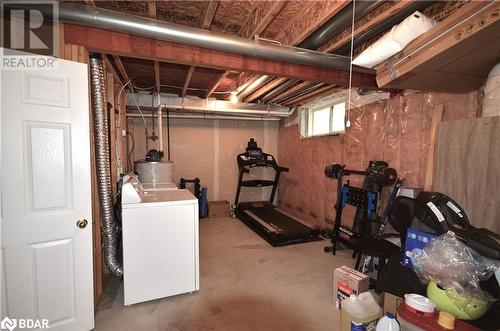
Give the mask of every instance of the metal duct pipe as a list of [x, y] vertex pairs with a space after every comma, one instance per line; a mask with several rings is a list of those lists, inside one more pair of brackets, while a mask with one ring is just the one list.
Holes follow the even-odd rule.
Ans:
[[[320, 27], [299, 44], [298, 47], [307, 49], [316, 50], [321, 46], [343, 31], [352, 24], [352, 2], [351, 2], [329, 20]], [[355, 13], [355, 17], [360, 18], [364, 16], [382, 3], [382, 0], [365, 0], [361, 1], [356, 1]], [[267, 101], [275, 95], [275, 94], [269, 96], [265, 96], [262, 100]], [[279, 92], [292, 85], [288, 85], [279, 91]]]
[[[97, 27], [119, 32], [129, 33], [135, 35], [205, 48], [248, 56], [290, 63], [349, 71], [349, 58], [342, 56], [292, 47], [287, 47], [278, 45], [215, 32], [156, 20], [94, 7], [65, 2], [61, 2], [59, 6], [59, 20], [66, 22], [88, 26]], [[352, 71], [372, 74], [374, 70], [355, 66]], [[53, 13], [44, 12], [47, 17]]]
[[[353, 45], [355, 49], [364, 43], [376, 36], [391, 28], [402, 21], [410, 15], [416, 11], [420, 11], [426, 8], [434, 3], [434, 1], [414, 1], [407, 7], [401, 11], [390, 17], [381, 23], [370, 29], [356, 38], [355, 37]], [[350, 49], [350, 42], [347, 43], [336, 50], [334, 50], [334, 54], [344, 55], [349, 53]]]
[[324, 83], [319, 83], [312, 86], [306, 87], [302, 89], [296, 93], [292, 96], [288, 96], [288, 97], [280, 101], [280, 103], [284, 104], [287, 103], [287, 102], [300, 97], [321, 87], [325, 85]]
[[245, 87], [238, 95], [239, 100], [243, 100], [245, 98], [258, 88], [260, 86], [267, 82], [271, 78], [273, 78], [268, 75], [263, 75], [258, 78]]
[[112, 186], [110, 165], [109, 132], [108, 112], [106, 106], [104, 72], [101, 55], [92, 53], [89, 60], [90, 66], [91, 88], [92, 112], [94, 125], [95, 154], [97, 183], [99, 199], [102, 217], [101, 224], [104, 243], [103, 242], [104, 259], [108, 268], [115, 276], [120, 277], [124, 274], [118, 248], [118, 240], [120, 232], [113, 206]]
[[[352, 12], [353, 4], [351, 2], [338, 13], [331, 18], [297, 46], [299, 47], [309, 49], [317, 49], [350, 26], [352, 23]], [[364, 16], [380, 5], [383, 1], [379, 0], [373, 1], [374, 0], [356, 1], [355, 12], [355, 18], [356, 20]]]
[[297, 80], [288, 80], [286, 81], [274, 89], [269, 92], [261, 98], [260, 99], [261, 101], [266, 102], [274, 96], [298, 82]]
[[286, 101], [293, 99], [307, 93], [312, 91], [326, 84], [322, 83], [318, 83], [311, 86], [308, 86], [304, 87], [301, 89], [290, 95], [285, 98], [280, 99], [278, 102], [280, 104], [286, 103]]

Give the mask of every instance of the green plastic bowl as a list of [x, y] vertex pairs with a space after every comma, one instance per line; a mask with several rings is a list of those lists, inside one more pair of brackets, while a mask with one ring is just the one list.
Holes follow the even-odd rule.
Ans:
[[456, 318], [464, 320], [473, 320], [478, 318], [485, 314], [488, 308], [488, 301], [474, 297], [464, 293], [459, 293], [455, 288], [451, 287], [444, 289], [440, 287], [433, 281], [428, 283], [427, 292], [427, 296], [436, 306], [436, 310], [448, 312], [456, 317]]

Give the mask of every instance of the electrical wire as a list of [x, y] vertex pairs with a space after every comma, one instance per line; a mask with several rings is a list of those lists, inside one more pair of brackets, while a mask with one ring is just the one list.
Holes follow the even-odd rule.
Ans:
[[352, 83], [352, 79], [353, 63], [352, 65], [353, 57], [354, 40], [355, 18], [355, 10], [356, 0], [353, 0], [352, 3], [353, 3], [352, 10], [352, 21], [351, 34], [350, 55], [349, 77], [348, 102], [348, 106], [346, 110], [346, 119], [347, 117], [346, 124], [345, 124], [348, 129], [351, 125], [350, 120], [350, 111], [352, 103], [351, 102]]
[[[132, 97], [133, 100], [139, 113], [140, 114], [143, 121], [145, 134], [146, 139], [145, 140], [146, 149], [148, 152], [149, 148], [148, 135], [148, 130], [146, 121], [143, 113], [136, 98], [135, 93], [131, 93]], [[132, 84], [133, 79], [137, 78], [138, 77], [133, 77], [123, 84], [119, 91], [117, 103], [119, 111], [119, 115], [121, 115], [120, 109], [121, 109], [120, 105], [121, 95], [123, 92], [126, 86], [130, 84], [133, 88], [133, 82]]]
[[130, 135], [131, 140], [132, 142], [132, 146], [129, 152], [128, 151], [127, 159], [128, 165], [130, 170], [133, 171], [133, 164], [131, 160], [131, 156], [133, 155], [133, 152], [135, 148], [135, 141], [132, 133], [127, 130], [127, 134]]

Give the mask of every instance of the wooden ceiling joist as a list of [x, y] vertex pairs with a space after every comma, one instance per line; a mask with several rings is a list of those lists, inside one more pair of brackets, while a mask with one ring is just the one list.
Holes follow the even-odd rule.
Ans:
[[114, 67], [107, 56], [108, 55], [103, 54], [101, 55], [104, 62], [104, 67], [112, 72], [113, 75], [115, 80], [121, 84], [123, 84], [121, 79]]
[[277, 79], [273, 79], [260, 88], [255, 91], [247, 97], [244, 101], [247, 102], [251, 102], [257, 99], [264, 94], [272, 90], [283, 83], [288, 79], [286, 78], [275, 78]]
[[327, 84], [307, 93], [303, 94], [291, 99], [284, 103], [284, 104], [288, 106], [291, 105], [303, 104], [304, 103], [308, 100], [317, 95], [320, 93], [325, 92], [333, 88], [335, 86], [329, 85]]
[[200, 18], [200, 28], [205, 29], [209, 30], [212, 24], [213, 19], [217, 10], [219, 4], [219, 0], [211, 0], [207, 1], [204, 1], [203, 4], [201, 13]]
[[212, 86], [208, 92], [207, 93], [206, 98], [208, 98], [213, 94], [220, 84], [226, 77], [229, 73], [229, 71], [224, 71], [226, 72], [223, 72]]
[[[260, 35], [279, 13], [287, 3], [284, 1], [257, 1], [252, 13], [242, 26], [238, 34], [243, 37], [250, 38], [256, 35]], [[219, 86], [221, 82], [227, 75], [221, 76], [221, 80], [216, 81], [214, 85]], [[213, 94], [214, 90], [211, 89]]]
[[291, 88], [284, 91], [278, 94], [270, 99], [271, 102], [276, 102], [279, 100], [284, 100], [288, 97], [292, 95], [302, 89], [307, 87], [313, 83], [310, 81], [304, 81]]
[[286, 1], [258, 1], [252, 13], [249, 18], [241, 28], [239, 32], [239, 35], [246, 38], [251, 38], [256, 35], [260, 35], [274, 19], [281, 11], [286, 4]]
[[[159, 61], [154, 61], [155, 84], [156, 93], [160, 93], [161, 91], [160, 75], [159, 68]], [[148, 4], [148, 13], [149, 17], [156, 19], [157, 17], [157, 5], [156, 1], [149, 1]]]
[[312, 3], [307, 5], [305, 10], [298, 13], [296, 18], [292, 19], [289, 24], [289, 25], [279, 32], [274, 39], [284, 45], [297, 45], [318, 28], [335, 15], [351, 1], [345, 0], [340, 1], [312, 1]]
[[[120, 73], [124, 80], [124, 84], [130, 81], [130, 78], [120, 57], [121, 56], [115, 55], [113, 55], [113, 58], [118, 69]], [[128, 85], [130, 90], [133, 91], [134, 91], [133, 85], [131, 84], [129, 85]]]
[[[286, 27], [279, 32], [274, 39], [284, 45], [296, 46], [306, 38], [319, 27], [336, 14], [351, 1], [346, 0], [341, 1], [315, 1], [306, 3], [304, 9], [293, 18]], [[249, 96], [246, 100], [248, 102], [255, 100], [260, 96], [270, 90], [266, 90], [266, 86], [264, 86]], [[265, 85], [277, 87], [282, 83], [283, 83], [282, 78], [275, 78]]]
[[[413, 1], [409, 0], [396, 1], [398, 2], [390, 1], [385, 2], [368, 15], [360, 19], [355, 23], [354, 38], [359, 36], [399, 12], [411, 5]], [[349, 27], [339, 34], [338, 37], [334, 38], [318, 49], [320, 52], [332, 52], [351, 41], [351, 27]]]
[[148, 1], [148, 13], [149, 17], [157, 19], [157, 8], [156, 1]]
[[335, 86], [329, 86], [329, 88], [325, 88], [325, 89], [317, 93], [315, 93], [303, 99], [292, 104], [285, 104], [288, 106], [293, 106], [302, 105], [313, 102], [321, 100], [328, 97], [342, 89], [341, 87]]
[[186, 94], [188, 87], [193, 75], [195, 68], [194, 66], [190, 66], [187, 73], [186, 77], [181, 94], [181, 97], [184, 98]]
[[161, 83], [160, 76], [159, 61], [154, 61], [155, 82], [155, 84], [156, 92], [159, 93], [161, 92]]

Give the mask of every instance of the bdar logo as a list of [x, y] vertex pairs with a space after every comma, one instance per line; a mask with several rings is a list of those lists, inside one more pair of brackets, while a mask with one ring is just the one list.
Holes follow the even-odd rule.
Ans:
[[9, 331], [13, 331], [16, 327], [17, 326], [17, 322], [15, 319], [11, 319], [7, 317], [5, 317], [0, 323], [0, 328], [3, 329], [8, 329]]

